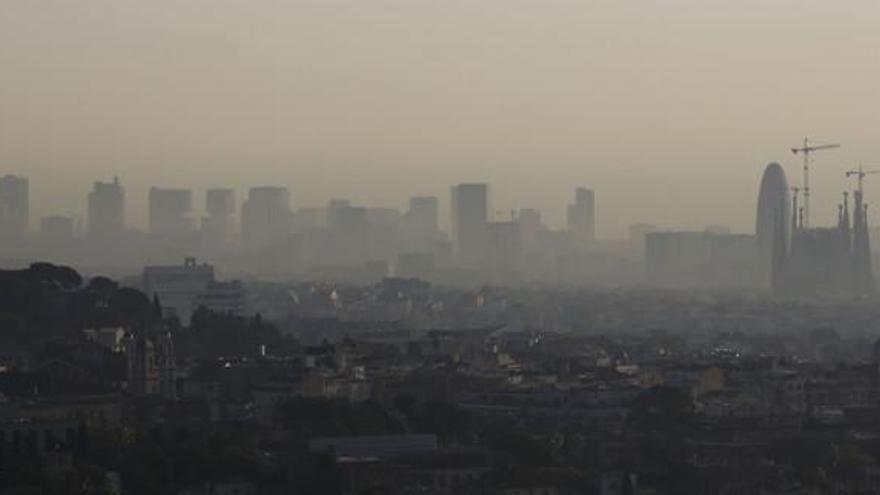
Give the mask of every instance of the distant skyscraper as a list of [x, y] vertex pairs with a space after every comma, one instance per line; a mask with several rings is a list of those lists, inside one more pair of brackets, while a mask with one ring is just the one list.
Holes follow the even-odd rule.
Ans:
[[291, 233], [291, 225], [292, 217], [290, 209], [290, 198], [288, 189], [283, 187], [256, 187], [249, 190], [248, 197], [242, 206], [241, 224], [242, 240], [245, 246], [252, 249], [259, 249], [269, 244], [283, 239]]
[[108, 183], [97, 181], [93, 184], [93, 188], [88, 197], [88, 207], [87, 230], [91, 237], [101, 238], [117, 236], [123, 232], [124, 228], [125, 202], [124, 188], [120, 185], [118, 178], [114, 178], [113, 183]]
[[206, 215], [203, 219], [202, 226], [202, 230], [209, 235], [212, 239], [224, 240], [232, 233], [233, 227], [233, 217], [236, 208], [235, 203], [235, 195], [233, 189], [211, 189], [206, 192], [205, 199], [205, 207]]
[[29, 219], [29, 183], [28, 178], [10, 175], [0, 178], [0, 235], [12, 237], [19, 237], [27, 234]]
[[587, 189], [582, 187], [578, 187], [575, 192], [575, 200], [574, 204], [568, 206], [567, 213], [567, 218], [568, 228], [575, 242], [578, 247], [585, 247], [592, 243], [595, 239], [595, 195], [593, 190]]
[[436, 241], [438, 234], [438, 198], [431, 196], [418, 196], [410, 198], [409, 207], [405, 217], [405, 235], [408, 247], [412, 250], [417, 251], [426, 251], [432, 242]]
[[188, 189], [168, 189], [156, 187], [151, 187], [149, 194], [149, 229], [151, 234], [165, 236], [179, 236], [187, 234], [193, 230], [192, 207], [192, 191]]
[[483, 183], [467, 183], [453, 186], [451, 190], [451, 207], [453, 254], [455, 259], [459, 264], [467, 266], [475, 266], [484, 262], [488, 254], [488, 216], [489, 208], [488, 185]]
[[759, 261], [765, 282], [769, 285], [774, 242], [778, 222], [783, 222], [782, 229], [782, 237], [785, 243], [782, 251], [786, 251], [790, 242], [791, 226], [789, 219], [797, 217], [797, 212], [791, 212], [789, 188], [784, 171], [780, 165], [774, 162], [767, 165], [763, 173], [760, 186], [756, 215], [756, 236], [758, 247]]

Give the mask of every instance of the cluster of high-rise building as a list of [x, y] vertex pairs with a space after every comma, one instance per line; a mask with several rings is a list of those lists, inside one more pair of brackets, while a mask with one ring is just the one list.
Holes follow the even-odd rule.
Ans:
[[39, 232], [29, 232], [28, 179], [8, 175], [0, 181], [0, 202], [5, 240], [0, 247], [0, 259], [26, 262], [39, 257], [93, 268], [135, 268], [145, 264], [177, 263], [185, 257], [195, 256], [215, 262], [234, 272], [257, 274], [300, 274], [328, 279], [371, 280], [392, 274], [455, 281], [513, 281], [549, 273], [572, 272], [560, 266], [572, 266], [595, 246], [595, 192], [580, 186], [567, 210], [567, 230], [552, 230], [545, 225], [538, 210], [526, 208], [495, 219], [488, 183], [461, 183], [450, 190], [450, 231], [440, 230], [441, 202], [437, 196], [412, 196], [405, 209], [356, 205], [347, 199], [331, 199], [324, 206], [293, 208], [288, 188], [271, 186], [250, 188], [239, 205], [234, 189], [221, 188], [205, 190], [202, 209], [192, 189], [150, 187], [148, 195], [148, 219], [146, 232], [133, 229], [126, 224], [126, 190], [117, 177], [109, 182], [96, 181], [89, 193], [85, 222], [66, 216], [48, 216], [40, 219]]
[[790, 186], [779, 163], [768, 164], [760, 182], [754, 233], [734, 233], [720, 225], [697, 231], [663, 230], [645, 223], [632, 226], [628, 242], [597, 240], [595, 191], [579, 186], [566, 210], [566, 228], [557, 231], [546, 226], [538, 209], [524, 208], [500, 215], [493, 207], [489, 183], [462, 183], [451, 186], [449, 198], [449, 232], [441, 230], [441, 199], [435, 196], [412, 196], [404, 209], [358, 205], [346, 199], [331, 199], [324, 206], [292, 208], [290, 190], [281, 186], [251, 187], [239, 205], [234, 189], [207, 189], [200, 209], [192, 189], [150, 188], [148, 198], [148, 227], [146, 233], [126, 227], [126, 192], [119, 180], [93, 183], [84, 224], [68, 216], [41, 217], [38, 232], [30, 233], [28, 178], [8, 175], [0, 179], [0, 259], [25, 261], [48, 259], [125, 275], [144, 265], [176, 266], [184, 257], [199, 257], [240, 276], [300, 277], [317, 280], [373, 283], [387, 276], [415, 277], [448, 284], [544, 282], [597, 285], [639, 285], [678, 288], [736, 288], [771, 289], [780, 295], [866, 294], [874, 291], [867, 210], [861, 187], [844, 195], [834, 227], [805, 226], [803, 205], [798, 206], [798, 189]]
[[799, 188], [790, 186], [783, 169], [778, 163], [770, 163], [765, 169], [761, 179], [757, 205], [755, 234], [738, 234], [710, 229], [696, 232], [652, 232], [645, 235], [646, 280], [653, 285], [683, 288], [729, 287], [770, 289], [779, 296], [835, 296], [872, 294], [876, 288], [872, 270], [870, 239], [866, 205], [861, 187], [843, 194], [843, 200], [838, 206], [838, 219], [836, 225], [825, 227], [812, 227], [804, 224], [804, 205], [798, 205]]

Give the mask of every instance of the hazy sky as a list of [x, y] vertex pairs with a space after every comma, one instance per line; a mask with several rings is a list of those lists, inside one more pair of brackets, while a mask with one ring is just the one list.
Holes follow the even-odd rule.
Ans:
[[[791, 179], [800, 180], [799, 161], [787, 150], [806, 135], [843, 142], [844, 149], [815, 156], [814, 223], [828, 221], [837, 212], [832, 203], [845, 184], [842, 171], [858, 161], [880, 168], [880, 2], [812, 0], [528, 0], [2, 0], [0, 7], [0, 172], [29, 175], [35, 213], [82, 214], [91, 181], [119, 175], [128, 191], [130, 224], [144, 225], [147, 188], [150, 184], [198, 189], [211, 186], [289, 185], [294, 207], [323, 204], [329, 197], [347, 197], [366, 205], [403, 206], [410, 194], [437, 194], [446, 210], [451, 182], [490, 181], [495, 210], [534, 206], [558, 226], [576, 184], [597, 189], [600, 235], [621, 236], [628, 224], [644, 220], [670, 227], [693, 228], [716, 222], [751, 231], [760, 172], [767, 160], [781, 160]], [[880, 179], [874, 179], [867, 200], [880, 199]]]

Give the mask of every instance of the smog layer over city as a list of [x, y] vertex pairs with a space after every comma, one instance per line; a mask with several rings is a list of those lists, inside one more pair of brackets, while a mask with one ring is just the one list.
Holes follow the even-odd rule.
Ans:
[[595, 0], [187, 0], [5, 0], [0, 7], [0, 494], [357, 495], [843, 495], [880, 494], [880, 286], [872, 268], [880, 262], [880, 222], [873, 206], [880, 197], [880, 2], [785, 0], [611, 2]]

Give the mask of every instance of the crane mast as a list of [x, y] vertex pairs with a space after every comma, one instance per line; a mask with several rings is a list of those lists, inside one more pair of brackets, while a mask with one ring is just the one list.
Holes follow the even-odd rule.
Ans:
[[803, 154], [803, 191], [804, 213], [803, 226], [808, 228], [810, 220], [810, 193], [809, 170], [809, 157], [812, 152], [822, 150], [837, 148], [841, 146], [840, 144], [810, 145], [809, 138], [805, 137], [801, 147], [791, 148], [792, 153], [796, 155], [800, 153]]

